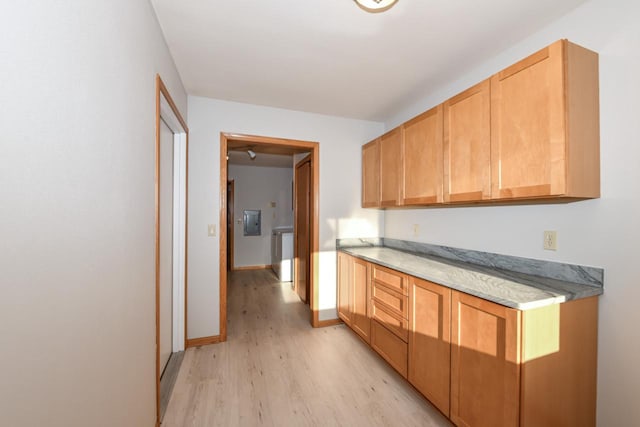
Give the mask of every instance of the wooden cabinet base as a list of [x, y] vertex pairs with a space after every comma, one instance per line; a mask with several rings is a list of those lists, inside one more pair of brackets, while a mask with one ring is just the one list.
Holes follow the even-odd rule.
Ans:
[[598, 296], [522, 311], [494, 303], [349, 256], [339, 251], [338, 256], [339, 287], [338, 304], [340, 317], [384, 359], [456, 425], [472, 427], [529, 427], [548, 426], [595, 427], [596, 416]]
[[407, 378], [407, 344], [375, 320], [371, 320], [371, 346], [379, 354], [395, 369], [405, 378]]
[[525, 311], [515, 310], [458, 292], [452, 292], [451, 404], [451, 420], [459, 426], [516, 427], [556, 426], [579, 427], [594, 427], [596, 420], [597, 325], [597, 296]]

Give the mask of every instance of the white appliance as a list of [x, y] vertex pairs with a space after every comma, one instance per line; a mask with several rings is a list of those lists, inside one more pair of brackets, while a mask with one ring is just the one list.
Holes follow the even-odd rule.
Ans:
[[271, 248], [271, 257], [272, 269], [281, 282], [290, 282], [293, 278], [293, 227], [287, 226], [289, 227], [275, 227], [272, 229]]

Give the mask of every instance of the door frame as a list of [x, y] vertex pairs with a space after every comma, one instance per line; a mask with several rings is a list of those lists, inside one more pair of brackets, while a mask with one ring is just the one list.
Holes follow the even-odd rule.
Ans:
[[[178, 167], [178, 173], [174, 173], [174, 245], [172, 249], [174, 256], [174, 266], [178, 265], [178, 271], [174, 268], [173, 278], [174, 282], [172, 299], [173, 303], [173, 317], [172, 321], [173, 335], [172, 352], [184, 350], [186, 343], [187, 317], [187, 246], [188, 172], [188, 127], [160, 76], [156, 74], [156, 85], [155, 98], [156, 102], [155, 155], [155, 313], [155, 342], [156, 412], [156, 427], [160, 424], [160, 312], [160, 279], [159, 275], [160, 263], [160, 136], [161, 122], [165, 122], [174, 134], [174, 169]], [[179, 198], [175, 198], [176, 187], [185, 191], [179, 191]], [[185, 243], [181, 248], [176, 246], [176, 241]], [[177, 278], [179, 283], [174, 283]], [[176, 234], [179, 238], [175, 239]]]
[[266, 152], [295, 153], [310, 152], [312, 168], [311, 181], [312, 195], [311, 222], [312, 226], [310, 232], [311, 239], [310, 248], [310, 303], [311, 317], [310, 322], [313, 327], [320, 327], [318, 307], [319, 249], [319, 143], [316, 142], [221, 132], [220, 137], [220, 170], [219, 191], [220, 203], [219, 208], [221, 229], [219, 243], [219, 303], [220, 325], [220, 341], [227, 341], [227, 256], [226, 252], [227, 240], [227, 184], [228, 178], [227, 155], [229, 143], [236, 143], [253, 146], [255, 152]]
[[[297, 235], [299, 231], [297, 227], [299, 211], [298, 206], [297, 190], [299, 185], [296, 179], [298, 168], [309, 162], [311, 171], [309, 184], [311, 188], [311, 177], [313, 174], [313, 163], [310, 156], [306, 156], [297, 162], [293, 168], [293, 184], [294, 182], [293, 189], [294, 233], [294, 260], [293, 267], [294, 275], [293, 279], [294, 289], [298, 296], [300, 295], [298, 288], [299, 281], [297, 279], [299, 273], [298, 252], [299, 252]], [[305, 296], [310, 303], [311, 290], [308, 282], [305, 291]], [[311, 207], [309, 210], [309, 223], [307, 224], [309, 228], [309, 235], [311, 235], [312, 218]], [[309, 274], [308, 276], [310, 280], [311, 273], [310, 266], [308, 266]], [[309, 244], [309, 250], [311, 250], [311, 244]], [[306, 303], [308, 301], [302, 301]]]
[[[229, 250], [228, 253], [228, 270], [232, 271], [235, 269], [234, 262], [234, 248], [235, 230], [234, 232], [235, 224], [233, 220], [235, 211], [234, 207], [235, 197], [235, 180], [227, 180], [227, 187], [228, 193], [231, 197], [228, 197], [228, 211], [232, 213], [231, 218], [230, 228], [228, 223], [225, 223], [225, 227], [227, 227], [228, 237], [229, 244], [228, 245]], [[229, 219], [227, 217], [227, 222]]]

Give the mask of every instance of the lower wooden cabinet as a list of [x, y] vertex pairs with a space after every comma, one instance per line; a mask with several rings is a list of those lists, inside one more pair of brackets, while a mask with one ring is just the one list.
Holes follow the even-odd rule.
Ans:
[[451, 397], [450, 419], [459, 426], [485, 426], [490, 427], [517, 426], [519, 417], [519, 398], [520, 372], [519, 368], [520, 328], [520, 318], [518, 310], [512, 309], [455, 291], [452, 294], [452, 308]]
[[451, 321], [451, 420], [458, 426], [517, 426], [524, 427], [547, 426], [595, 426], [596, 418], [597, 330], [597, 297], [586, 298], [524, 311], [509, 308], [452, 290]]
[[369, 307], [370, 295], [370, 280], [369, 263], [338, 251], [338, 316], [368, 343], [370, 332], [370, 311]]
[[411, 277], [409, 281], [409, 302], [408, 380], [444, 414], [449, 416], [450, 398], [450, 379], [451, 333], [450, 323], [451, 289], [423, 280]]
[[456, 425], [471, 427], [517, 427], [562, 426], [589, 427], [595, 425], [597, 358], [597, 297], [586, 298], [524, 311], [509, 308], [423, 280], [338, 252], [338, 315], [394, 368]]
[[337, 278], [338, 286], [337, 301], [338, 315], [343, 322], [349, 326], [351, 326], [351, 308], [352, 303], [351, 290], [352, 286], [351, 271], [354, 258], [346, 253], [338, 252], [337, 255]]
[[353, 258], [352, 267], [352, 293], [351, 318], [353, 330], [357, 333], [367, 342], [369, 342], [370, 330], [370, 316], [369, 311], [370, 294], [369, 263], [360, 259]]

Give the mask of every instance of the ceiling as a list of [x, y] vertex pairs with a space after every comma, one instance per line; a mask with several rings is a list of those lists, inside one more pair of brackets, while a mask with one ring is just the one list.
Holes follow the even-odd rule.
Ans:
[[186, 90], [191, 95], [360, 119], [383, 121], [481, 62], [488, 59], [584, 2], [580, 0], [401, 0], [391, 9], [383, 13], [373, 14], [363, 11], [351, 0], [190, 0], [151, 0]]
[[231, 165], [256, 166], [286, 168], [293, 168], [293, 156], [291, 155], [268, 154], [264, 153], [256, 152], [256, 158], [251, 159], [246, 150], [244, 151], [228, 151], [228, 164]]

